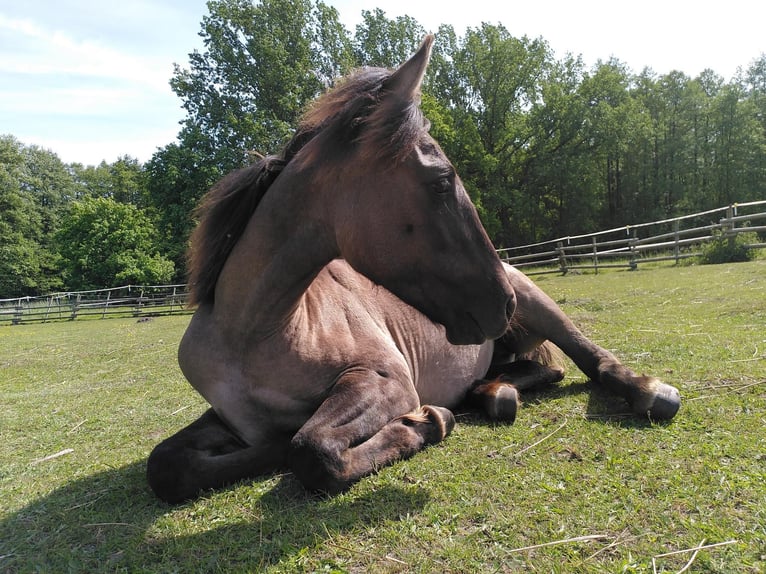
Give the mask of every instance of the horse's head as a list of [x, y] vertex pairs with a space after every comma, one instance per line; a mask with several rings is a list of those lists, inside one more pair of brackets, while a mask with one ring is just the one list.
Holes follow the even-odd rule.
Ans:
[[[368, 71], [372, 76], [379, 74], [378, 87], [351, 100], [342, 91], [364, 90], [346, 85], [339, 88], [341, 95], [329, 95], [330, 102], [342, 103], [353, 112], [353, 146], [344, 149], [328, 184], [338, 189], [334, 225], [339, 252], [354, 268], [446, 328], [448, 340], [457, 344], [475, 344], [504, 334], [515, 306], [515, 297], [501, 263], [453, 166], [428, 131], [428, 123], [419, 111], [420, 87], [430, 56], [434, 36], [428, 36], [417, 53], [394, 72]], [[375, 86], [374, 78], [366, 82]]]

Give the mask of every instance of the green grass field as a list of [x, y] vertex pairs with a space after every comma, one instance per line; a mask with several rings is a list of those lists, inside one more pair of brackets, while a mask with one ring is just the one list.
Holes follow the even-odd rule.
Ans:
[[572, 366], [560, 387], [528, 396], [514, 426], [491, 424], [471, 412], [459, 412], [456, 431], [443, 443], [365, 479], [343, 495], [322, 499], [307, 494], [290, 474], [261, 478], [174, 508], [161, 503], [150, 493], [144, 478], [146, 456], [158, 441], [195, 419], [206, 407], [184, 380], [175, 362], [176, 347], [189, 317], [162, 317], [141, 324], [129, 318], [0, 328], [0, 572], [666, 572], [677, 572], [691, 563], [688, 572], [764, 572], [766, 568], [766, 259], [743, 264], [685, 267], [538, 278], [538, 282], [590, 336], [639, 371], [656, 374], [679, 388], [685, 402], [672, 424], [654, 424], [624, 416], [625, 405], [586, 387], [586, 378]]

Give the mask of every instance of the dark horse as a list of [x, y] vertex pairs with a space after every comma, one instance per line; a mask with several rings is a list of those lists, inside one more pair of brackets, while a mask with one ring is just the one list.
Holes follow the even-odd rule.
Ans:
[[[455, 425], [451, 410], [466, 399], [483, 406], [492, 418], [513, 421], [520, 389], [560, 380], [564, 370], [549, 361], [551, 342], [566, 353], [588, 377], [628, 401], [636, 415], [672, 419], [681, 404], [677, 390], [653, 377], [636, 375], [608, 352], [585, 338], [554, 302], [521, 273], [500, 261], [453, 166], [430, 135], [419, 105], [419, 93], [434, 39], [427, 36], [418, 52], [395, 71], [372, 68], [356, 72], [315, 102], [281, 155], [266, 158], [223, 179], [205, 196], [190, 247], [190, 286], [197, 309], [179, 347], [179, 364], [187, 379], [212, 407], [193, 423], [157, 446], [148, 459], [149, 485], [163, 501], [177, 502], [197, 496], [200, 492], [288, 466], [308, 489], [332, 493], [344, 490], [360, 478], [445, 438]], [[488, 371], [500, 376], [489, 381]]]

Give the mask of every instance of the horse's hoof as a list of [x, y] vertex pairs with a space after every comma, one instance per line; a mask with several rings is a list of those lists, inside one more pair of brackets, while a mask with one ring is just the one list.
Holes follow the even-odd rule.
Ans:
[[420, 408], [437, 427], [440, 431], [441, 436], [437, 442], [447, 437], [453, 431], [455, 424], [455, 417], [451, 410], [446, 408], [432, 405], [425, 405]]
[[645, 413], [651, 420], [669, 420], [673, 418], [679, 410], [681, 401], [679, 391], [673, 386], [657, 381], [657, 385], [655, 389], [655, 394], [651, 404]]
[[515, 387], [505, 384], [499, 384], [493, 389], [493, 393], [487, 395], [484, 402], [486, 412], [490, 419], [509, 423], [513, 423], [516, 417], [519, 403], [519, 399], [518, 392]]

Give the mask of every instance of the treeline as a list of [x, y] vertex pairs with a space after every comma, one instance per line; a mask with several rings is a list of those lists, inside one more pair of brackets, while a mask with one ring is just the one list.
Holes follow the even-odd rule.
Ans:
[[[676, 71], [661, 76], [648, 69], [636, 73], [614, 58], [587, 68], [575, 54], [557, 60], [544, 38], [513, 37], [501, 24], [486, 24], [458, 36], [451, 26], [440, 27], [423, 94], [423, 107], [432, 124], [432, 132], [457, 167], [496, 246], [502, 247], [708, 209], [734, 202], [766, 198], [766, 53], [727, 81], [710, 69], [693, 78]], [[145, 165], [127, 156], [113, 163], [90, 166], [62, 163], [52, 151], [24, 145], [12, 136], [0, 137], [0, 297], [31, 295], [59, 289], [84, 289], [130, 283], [184, 281], [184, 252], [198, 198], [222, 175], [262, 154], [277, 152], [290, 136], [306, 104], [348, 71], [360, 65], [396, 66], [415, 51], [426, 31], [411, 17], [388, 18], [382, 10], [362, 11], [363, 19], [352, 34], [340, 23], [338, 11], [316, 0], [220, 0], [211, 2], [200, 27], [205, 49], [191, 53], [186, 66], [176, 66], [170, 82], [186, 113], [177, 140], [158, 150]]]

